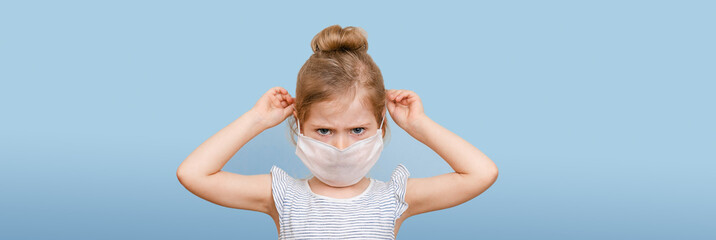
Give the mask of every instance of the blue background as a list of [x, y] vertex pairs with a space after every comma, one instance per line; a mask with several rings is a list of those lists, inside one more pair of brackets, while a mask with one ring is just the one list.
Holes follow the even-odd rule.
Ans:
[[[399, 232], [398, 239], [714, 239], [716, 134], [714, 106], [716, 98], [715, 4], [711, 1], [596, 1], [402, 2], [365, 1], [273, 2], [251, 3], [227, 1], [3, 1], [0, 5], [0, 190], [0, 239], [275, 239], [277, 235], [272, 219], [263, 213], [227, 208], [207, 202], [186, 190], [176, 179], [176, 168], [197, 146], [252, 107], [256, 100], [271, 87], [282, 86], [294, 94], [297, 72], [311, 53], [309, 42], [314, 35], [329, 25], [359, 26], [367, 30], [371, 56], [381, 68], [387, 89], [411, 89], [420, 95], [429, 117], [478, 147], [497, 164], [500, 174], [495, 184], [483, 194], [460, 206], [408, 218]], [[286, 123], [263, 132], [242, 148], [222, 170], [243, 174], [266, 174], [274, 164], [298, 178], [309, 175], [287, 138]], [[452, 171], [450, 167], [429, 148], [409, 136], [390, 119], [391, 138], [371, 176], [385, 182], [396, 165], [403, 162], [415, 177], [428, 177]]]

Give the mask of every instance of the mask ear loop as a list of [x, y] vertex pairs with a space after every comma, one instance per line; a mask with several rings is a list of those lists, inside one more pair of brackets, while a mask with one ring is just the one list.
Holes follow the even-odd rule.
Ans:
[[386, 109], [386, 113], [383, 114], [383, 120], [382, 118], [381, 122], [379, 126], [379, 129], [382, 130], [383, 123], [385, 119], [387, 114], [387, 110]]
[[[294, 118], [295, 118], [298, 125], [298, 134], [301, 135], [300, 121], [299, 121], [297, 117], [294, 116]], [[296, 109], [295, 106], [293, 106], [294, 110], [294, 111], [298, 112], [297, 111]]]

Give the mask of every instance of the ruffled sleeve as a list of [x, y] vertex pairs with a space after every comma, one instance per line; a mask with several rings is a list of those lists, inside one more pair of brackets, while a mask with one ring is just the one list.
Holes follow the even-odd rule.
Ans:
[[272, 182], [271, 187], [272, 185], [272, 191], [274, 202], [280, 218], [282, 218], [283, 214], [283, 208], [286, 196], [287, 188], [289, 188], [291, 184], [296, 180], [280, 168], [274, 165], [270, 170]]
[[406, 167], [400, 163], [393, 172], [391, 176], [390, 184], [390, 188], [394, 193], [397, 201], [397, 205], [394, 216], [394, 222], [408, 209], [408, 204], [405, 200], [407, 181], [410, 174]]

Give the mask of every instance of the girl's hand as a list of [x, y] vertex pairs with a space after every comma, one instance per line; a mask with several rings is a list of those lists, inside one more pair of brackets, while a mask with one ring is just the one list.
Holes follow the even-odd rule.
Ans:
[[261, 97], [250, 111], [265, 129], [273, 127], [284, 121], [294, 110], [293, 105], [295, 101], [295, 98], [291, 97], [287, 90], [281, 87], [274, 87], [269, 90]]
[[424, 112], [422, 103], [417, 94], [409, 90], [395, 90], [391, 89], [386, 91], [387, 105], [389, 111], [392, 118], [398, 125], [409, 133], [413, 132], [419, 122], [427, 118]]

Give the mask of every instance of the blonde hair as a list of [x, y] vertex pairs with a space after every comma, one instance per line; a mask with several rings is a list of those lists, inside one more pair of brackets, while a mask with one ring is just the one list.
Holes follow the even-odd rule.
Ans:
[[[311, 106], [317, 102], [340, 100], [351, 100], [358, 96], [362, 97], [361, 101], [366, 106], [370, 106], [377, 123], [381, 123], [385, 106], [386, 93], [381, 72], [367, 51], [368, 47], [367, 34], [362, 28], [350, 26], [343, 28], [339, 25], [332, 25], [319, 32], [311, 41], [312, 54], [299, 71], [296, 84], [295, 107], [297, 117], [300, 122], [304, 122], [309, 116]], [[289, 117], [288, 122], [290, 130], [290, 139], [292, 144], [296, 145], [295, 137], [298, 131], [295, 118]], [[383, 139], [388, 130], [387, 119], [383, 125]]]

